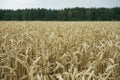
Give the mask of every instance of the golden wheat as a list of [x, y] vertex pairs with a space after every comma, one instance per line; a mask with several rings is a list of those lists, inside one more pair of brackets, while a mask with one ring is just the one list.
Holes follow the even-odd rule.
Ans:
[[120, 80], [120, 22], [67, 22], [36, 22], [29, 22], [17, 22], [11, 21], [13, 22], [8, 22], [2, 21], [4, 22], [0, 22], [0, 80]]

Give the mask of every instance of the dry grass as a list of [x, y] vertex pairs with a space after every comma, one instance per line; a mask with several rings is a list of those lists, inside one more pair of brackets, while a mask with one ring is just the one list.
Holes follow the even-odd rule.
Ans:
[[0, 22], [0, 80], [120, 80], [120, 22]]

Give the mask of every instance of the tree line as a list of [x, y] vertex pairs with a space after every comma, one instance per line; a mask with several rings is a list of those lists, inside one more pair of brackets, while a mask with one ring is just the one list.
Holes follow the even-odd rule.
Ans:
[[57, 9], [45, 9], [43, 8], [39, 9], [41, 8], [33, 9], [35, 8], [29, 9], [19, 9], [15, 10], [7, 9], [8, 10], [4, 9], [0, 9], [0, 20], [17, 20], [21, 21], [28, 20], [26, 21], [34, 20], [49, 21], [119, 21], [120, 19], [120, 7], [108, 8], [83, 8], [75, 7], [77, 8], [73, 8]]

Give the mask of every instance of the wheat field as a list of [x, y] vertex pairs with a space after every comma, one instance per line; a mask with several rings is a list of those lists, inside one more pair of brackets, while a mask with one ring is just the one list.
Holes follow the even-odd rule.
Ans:
[[5, 21], [1, 21], [3, 22], [0, 22], [0, 80], [120, 80], [120, 22], [66, 22], [60, 22], [50, 21], [52, 22], [44, 21], [25, 21], [27, 22], [21, 21], [13, 21], [9, 22]]

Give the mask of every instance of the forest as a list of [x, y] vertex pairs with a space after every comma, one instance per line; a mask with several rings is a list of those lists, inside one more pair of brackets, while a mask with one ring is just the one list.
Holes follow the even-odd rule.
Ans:
[[34, 20], [39, 21], [120, 21], [120, 7], [108, 8], [84, 8], [74, 7], [76, 8], [72, 8], [56, 9], [47, 9], [41, 8], [33, 9], [35, 8], [27, 9], [19, 9], [15, 10], [9, 9], [0, 9], [0, 21], [11, 21], [9, 20], [16, 21], [30, 21]]

